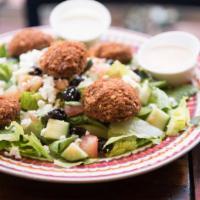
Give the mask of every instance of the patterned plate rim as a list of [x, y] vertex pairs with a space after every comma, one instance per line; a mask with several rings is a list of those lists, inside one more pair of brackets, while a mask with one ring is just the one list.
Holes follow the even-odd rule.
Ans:
[[[106, 166], [100, 170], [101, 169], [97, 167], [82, 169], [57, 169], [40, 166], [32, 164], [24, 163], [7, 158], [3, 156], [0, 156], [0, 171], [9, 174], [26, 178], [37, 180], [47, 181], [54, 182], [77, 183], [81, 183], [102, 182], [120, 179], [124, 178], [138, 175], [143, 174], [161, 167], [173, 161], [183, 155], [190, 150], [199, 143], [200, 139], [200, 127], [198, 127], [193, 130], [186, 132], [169, 143], [169, 145], [164, 146], [156, 151], [155, 150], [151, 153], [152, 154], [148, 153], [142, 157], [135, 160], [128, 161], [125, 163], [117, 162], [121, 160], [119, 159], [111, 165]], [[102, 38], [102, 40], [106, 40], [119, 41], [127, 43], [132, 43], [138, 45], [145, 41], [148, 36], [144, 34], [131, 31], [126, 29], [112, 27]], [[192, 103], [189, 105], [193, 110], [195, 107], [195, 114], [193, 115], [198, 115], [200, 112], [200, 94], [197, 94], [197, 99], [190, 102], [196, 101], [196, 104]], [[16, 31], [0, 34], [0, 40], [8, 41], [9, 39]], [[38, 27], [48, 32], [53, 32], [47, 27]], [[139, 164], [143, 163], [143, 165]]]

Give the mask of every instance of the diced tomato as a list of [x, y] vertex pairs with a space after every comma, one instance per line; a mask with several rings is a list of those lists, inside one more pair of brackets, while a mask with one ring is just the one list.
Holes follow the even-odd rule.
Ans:
[[82, 140], [80, 146], [88, 155], [89, 157], [94, 158], [98, 157], [98, 138], [96, 136], [92, 135], [86, 135], [81, 138]]
[[98, 77], [102, 77], [108, 70], [109, 69], [109, 65], [107, 64], [96, 64], [96, 65], [92, 67], [91, 72], [94, 74], [98, 75]]
[[69, 118], [70, 117], [76, 116], [83, 113], [83, 106], [79, 105], [81, 106], [72, 106], [66, 105], [64, 108], [65, 112]]

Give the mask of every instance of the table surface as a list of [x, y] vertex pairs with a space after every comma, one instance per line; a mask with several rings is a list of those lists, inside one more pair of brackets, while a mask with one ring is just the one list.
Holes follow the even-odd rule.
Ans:
[[118, 181], [112, 182], [94, 184], [61, 184], [40, 182], [18, 178], [3, 174], [0, 173], [0, 200], [11, 200], [15, 199], [26, 200], [42, 200], [49, 199], [47, 200], [60, 199], [58, 200], [67, 199], [85, 199], [90, 200], [114, 199], [128, 199], [130, 198], [134, 200], [200, 200], [200, 160], [199, 156], [200, 152], [200, 145], [199, 145], [185, 156], [160, 169], [147, 174]]

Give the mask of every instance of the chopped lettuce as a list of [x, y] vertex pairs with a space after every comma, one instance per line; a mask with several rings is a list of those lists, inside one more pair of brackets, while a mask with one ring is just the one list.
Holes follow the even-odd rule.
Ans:
[[55, 154], [58, 154], [63, 152], [69, 145], [70, 144], [75, 141], [78, 137], [77, 135], [72, 135], [71, 137], [56, 141], [49, 145], [50, 151]]
[[5, 128], [4, 130], [0, 130], [0, 142], [2, 141], [6, 141], [10, 142], [19, 141], [20, 139], [20, 135], [23, 134], [23, 130], [21, 126], [16, 122], [12, 122], [10, 126]]
[[186, 125], [188, 125], [190, 120], [190, 118], [189, 111], [187, 107], [186, 98], [183, 98], [180, 102], [179, 106], [176, 108], [170, 111], [170, 120], [167, 126], [167, 128], [166, 135], [170, 135], [169, 136], [178, 134], [181, 131], [185, 129]]
[[0, 58], [5, 57], [7, 57], [7, 50], [5, 44], [1, 44], [3, 45], [0, 45]]
[[111, 150], [106, 153], [106, 156], [109, 157], [116, 156], [133, 150], [137, 148], [137, 141], [135, 136], [133, 135], [135, 134], [131, 134], [129, 135], [125, 135], [121, 136], [113, 137], [108, 140], [104, 146], [104, 150], [107, 146], [111, 145], [113, 145], [112, 146]]
[[198, 89], [194, 86], [191, 84], [187, 84], [185, 85], [184, 85], [177, 87], [173, 89], [168, 90], [167, 93], [168, 95], [172, 97], [178, 102], [180, 102], [183, 97], [189, 97], [197, 93], [198, 91]]
[[146, 105], [148, 103], [152, 93], [152, 90], [150, 86], [148, 81], [146, 79], [142, 85], [139, 91], [140, 101], [141, 99], [142, 105]]
[[39, 139], [40, 137], [41, 130], [45, 127], [44, 126], [41, 120], [42, 119], [37, 118], [33, 120], [32, 120], [29, 126], [25, 127], [24, 130], [26, 134], [30, 134], [31, 132], [35, 134]]
[[150, 102], [156, 104], [158, 108], [162, 109], [160, 110], [164, 109], [168, 109], [172, 106], [171, 105], [169, 98], [166, 93], [158, 88], [153, 88], [152, 93], [150, 100]]
[[21, 147], [30, 147], [35, 150], [37, 156], [39, 157], [43, 157], [48, 159], [51, 160], [51, 156], [49, 154], [48, 150], [43, 146], [38, 138], [32, 133], [29, 135], [24, 135], [24, 138], [27, 142], [21, 145]]
[[90, 118], [85, 115], [80, 115], [78, 116], [69, 118], [69, 122], [73, 125], [89, 124], [96, 125], [96, 126], [105, 127], [103, 124], [95, 120]]
[[106, 73], [107, 76], [114, 78], [121, 78], [125, 76], [129, 76], [131, 79], [139, 82], [140, 81], [140, 77], [136, 74], [127, 66], [123, 64], [118, 61], [115, 61], [109, 68], [107, 72]]
[[145, 121], [136, 117], [134, 117], [126, 121], [114, 123], [111, 123], [108, 132], [108, 138], [116, 136], [133, 134], [138, 138], [144, 138], [148, 139], [155, 138], [163, 137], [164, 136], [164, 132]]
[[167, 82], [164, 80], [160, 80], [162, 81], [154, 81], [150, 82], [150, 86], [152, 87], [163, 88], [167, 86]]
[[40, 98], [41, 100], [41, 95], [38, 93], [27, 92], [23, 92], [20, 98], [20, 104], [22, 109], [27, 110], [34, 110], [38, 109], [38, 105], [37, 103]]
[[138, 117], [144, 118], [148, 116], [148, 114], [150, 114], [152, 110], [152, 107], [148, 106], [143, 107], [141, 108], [139, 114], [138, 112]]
[[10, 79], [12, 75], [12, 71], [9, 65], [4, 63], [0, 63], [0, 80], [2, 80], [8, 82]]

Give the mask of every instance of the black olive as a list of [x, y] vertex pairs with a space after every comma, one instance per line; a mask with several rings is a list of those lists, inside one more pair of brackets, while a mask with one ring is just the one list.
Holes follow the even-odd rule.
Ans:
[[80, 82], [82, 82], [84, 79], [80, 76], [76, 75], [70, 82], [69, 85], [72, 86], [78, 86]]
[[104, 138], [100, 138], [102, 137], [98, 138], [98, 150], [100, 154], [101, 155], [102, 155], [106, 152], [103, 148], [106, 142], [106, 139]]
[[115, 60], [109, 59], [105, 62], [108, 63], [110, 65], [111, 65], [115, 62], [113, 61]]
[[90, 69], [93, 65], [93, 61], [91, 59], [89, 60], [88, 61], [84, 70], [82, 73], [83, 74]]
[[67, 119], [67, 115], [65, 113], [63, 109], [58, 109], [60, 108], [56, 109], [55, 109], [49, 112], [48, 113], [48, 118], [51, 119], [49, 118], [53, 119], [62, 120], [66, 120]]
[[32, 72], [31, 70], [29, 73], [30, 75], [41, 76], [42, 74], [42, 70], [40, 68], [36, 67], [34, 67]]
[[66, 90], [64, 91], [62, 95], [64, 100], [67, 101], [79, 101], [81, 97], [81, 96], [80, 92], [75, 88], [77, 87], [71, 86]]
[[82, 127], [70, 127], [70, 132], [71, 136], [73, 134], [75, 134], [81, 137], [84, 135], [85, 135], [86, 131], [86, 129]]

